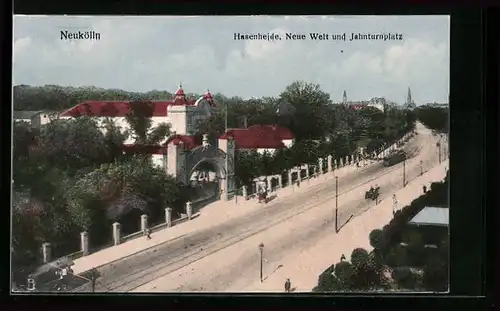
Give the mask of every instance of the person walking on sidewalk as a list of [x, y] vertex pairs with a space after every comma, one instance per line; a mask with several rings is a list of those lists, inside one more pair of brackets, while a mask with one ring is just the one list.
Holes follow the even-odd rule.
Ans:
[[427, 191], [427, 189], [426, 185], [423, 185], [423, 193], [425, 194]]
[[346, 258], [344, 254], [342, 254], [340, 260], [341, 262], [346, 260]]
[[291, 283], [289, 278], [287, 278], [285, 284], [285, 292], [290, 293], [291, 289]]
[[151, 239], [151, 230], [152, 229], [148, 228], [146, 230], [146, 239], [149, 240]]
[[96, 281], [98, 276], [98, 273], [96, 268], [92, 268], [91, 273], [91, 282], [92, 292], [95, 292]]

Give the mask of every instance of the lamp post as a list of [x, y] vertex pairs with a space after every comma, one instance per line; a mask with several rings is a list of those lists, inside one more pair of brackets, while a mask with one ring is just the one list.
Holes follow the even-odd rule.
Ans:
[[441, 144], [439, 140], [436, 144], [436, 145], [438, 149], [438, 155], [439, 165], [441, 162]]
[[423, 162], [421, 159], [420, 164], [420, 176], [424, 175], [423, 174]]
[[403, 187], [407, 186], [406, 185], [406, 154], [403, 159]]
[[335, 211], [335, 232], [338, 233], [338, 176], [335, 176], [336, 182], [336, 193], [335, 200], [336, 204]]
[[263, 281], [263, 256], [264, 244], [262, 243], [261, 242], [259, 246], [260, 252], [260, 278], [261, 284]]

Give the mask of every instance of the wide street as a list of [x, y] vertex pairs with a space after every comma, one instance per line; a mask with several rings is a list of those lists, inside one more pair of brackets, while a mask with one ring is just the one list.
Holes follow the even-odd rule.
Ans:
[[[289, 260], [311, 245], [315, 244], [317, 240], [329, 235], [335, 235], [335, 179], [332, 178], [310, 189], [269, 203], [240, 217], [234, 218], [208, 228], [191, 233], [138, 254], [99, 268], [101, 275], [95, 291], [127, 292], [132, 291], [148, 292], [189, 291], [235, 291], [244, 290], [258, 279], [260, 259], [259, 244], [264, 242], [265, 278], [281, 268], [279, 263], [285, 258]], [[387, 198], [403, 186], [403, 167], [401, 163], [391, 167], [384, 167], [380, 164], [371, 165], [339, 178], [338, 217], [339, 226], [375, 205], [375, 203], [364, 199], [364, 193], [371, 185], [379, 184], [381, 191], [381, 199]], [[406, 182], [411, 181], [420, 175], [420, 161], [423, 161], [423, 168], [427, 171], [438, 164], [437, 138], [432, 136], [430, 131], [418, 124], [417, 129], [419, 134], [404, 147], [408, 153], [415, 156], [406, 161]], [[308, 263], [304, 261], [303, 266], [307, 268]], [[421, 194], [416, 192], [415, 197]]]

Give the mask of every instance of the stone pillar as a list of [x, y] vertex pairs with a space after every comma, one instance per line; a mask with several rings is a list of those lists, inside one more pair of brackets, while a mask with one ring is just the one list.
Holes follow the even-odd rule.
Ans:
[[242, 186], [242, 195], [246, 201], [248, 198], [247, 188], [246, 186]]
[[116, 222], [112, 224], [113, 232], [113, 238], [114, 244], [115, 246], [120, 244], [121, 240], [121, 232], [120, 223]]
[[187, 217], [190, 221], [192, 217], [192, 203], [188, 201], [187, 203], [186, 201], [186, 211]]
[[327, 157], [327, 172], [331, 172], [332, 170], [332, 157], [333, 156], [329, 155]]
[[343, 158], [340, 158], [340, 167], [343, 167]]
[[83, 256], [87, 256], [89, 253], [89, 241], [88, 232], [86, 231], [80, 233], [80, 243], [82, 254]]
[[172, 225], [172, 208], [165, 208], [165, 222], [167, 226], [167, 227], [171, 227]]
[[280, 189], [283, 188], [282, 177], [281, 175], [278, 175], [278, 185]]
[[337, 158], [336, 160], [335, 158], [334, 163], [334, 167], [336, 171], [338, 168]]
[[42, 244], [42, 254], [43, 262], [46, 263], [50, 262], [51, 260], [51, 244], [47, 242]]
[[293, 186], [293, 178], [292, 180], [293, 174], [293, 170], [289, 170], [288, 175], [288, 186]]
[[310, 175], [309, 166], [307, 163], [305, 166], [306, 174], [306, 178], [308, 178], [309, 180]]
[[298, 177], [297, 179], [300, 183], [302, 181], [301, 172], [302, 172], [302, 168], [300, 166], [299, 169], [297, 171]]
[[349, 157], [347, 154], [345, 157], [345, 164], [346, 166], [349, 165]]
[[319, 174], [322, 175], [323, 175], [324, 171], [323, 164], [323, 158], [321, 158], [318, 160], [319, 170]]
[[145, 234], [147, 229], [148, 229], [148, 215], [144, 214], [142, 215], [141, 216], [141, 229], [144, 234]]
[[267, 179], [267, 187], [268, 191], [271, 191], [272, 189], [272, 178], [273, 178], [272, 176], [268, 176]]

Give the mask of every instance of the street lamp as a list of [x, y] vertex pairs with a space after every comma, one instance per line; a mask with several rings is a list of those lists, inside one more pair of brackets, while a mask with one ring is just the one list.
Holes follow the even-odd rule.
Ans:
[[438, 149], [438, 155], [439, 165], [441, 162], [441, 144], [439, 140], [436, 144], [436, 145]]
[[335, 176], [336, 182], [336, 194], [335, 198], [336, 202], [335, 213], [335, 232], [338, 233], [338, 176]]
[[260, 252], [260, 278], [261, 284], [263, 281], [263, 256], [264, 244], [262, 243], [261, 242], [259, 246]]
[[406, 154], [403, 159], [403, 187], [407, 186], [406, 185], [406, 171], [405, 173], [406, 169]]

